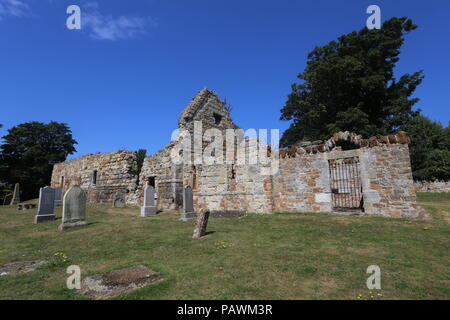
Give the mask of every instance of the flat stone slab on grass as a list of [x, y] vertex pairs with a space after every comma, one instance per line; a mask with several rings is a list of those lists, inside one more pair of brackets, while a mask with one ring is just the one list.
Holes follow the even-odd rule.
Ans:
[[96, 275], [85, 278], [82, 282], [80, 293], [90, 298], [97, 300], [101, 300], [115, 297], [121, 294], [129, 292], [163, 280], [161, 275], [143, 266], [136, 266], [123, 269], [117, 270], [101, 275]]
[[21, 203], [17, 205], [17, 210], [27, 210], [34, 209], [38, 206], [37, 205], [36, 203]]
[[247, 213], [244, 211], [234, 210], [229, 210], [227, 211], [211, 211], [211, 217], [220, 218], [238, 218], [243, 216]]
[[47, 262], [45, 261], [26, 261], [22, 262], [16, 262], [3, 265], [0, 266], [0, 276], [8, 276], [17, 274], [22, 273], [27, 273], [35, 271], [35, 270]]

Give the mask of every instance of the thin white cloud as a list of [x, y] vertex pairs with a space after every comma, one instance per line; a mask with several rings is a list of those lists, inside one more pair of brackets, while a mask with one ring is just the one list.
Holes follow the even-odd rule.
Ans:
[[81, 14], [82, 30], [88, 30], [89, 34], [93, 39], [102, 40], [109, 40], [113, 41], [133, 38], [147, 33], [147, 28], [157, 26], [153, 19], [146, 17], [148, 18], [133, 16], [124, 16], [114, 17], [111, 15], [103, 15], [99, 10], [98, 2], [89, 2], [81, 6]]
[[29, 6], [21, 0], [0, 0], [0, 21], [3, 17], [8, 16], [21, 17], [29, 13]]

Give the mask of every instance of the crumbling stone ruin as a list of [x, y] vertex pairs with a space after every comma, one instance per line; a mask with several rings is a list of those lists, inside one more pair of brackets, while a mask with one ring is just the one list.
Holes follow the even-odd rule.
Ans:
[[[127, 204], [142, 205], [144, 187], [149, 184], [156, 189], [158, 210], [180, 210], [183, 206], [183, 191], [185, 186], [191, 186], [193, 190], [195, 211], [208, 210], [212, 215], [241, 212], [331, 212], [335, 211], [360, 212], [369, 215], [415, 218], [419, 217], [412, 175], [408, 145], [409, 137], [403, 132], [387, 136], [366, 139], [354, 133], [340, 132], [325, 141], [303, 142], [279, 151], [279, 157], [272, 157], [270, 161], [257, 163], [233, 161], [208, 164], [195, 162], [195, 140], [192, 149], [187, 151], [182, 148], [182, 139], [174, 139], [162, 150], [145, 158], [141, 171], [137, 172], [136, 153], [121, 151], [112, 153], [90, 155], [55, 165], [52, 178], [52, 186], [66, 189], [73, 184], [77, 184], [87, 191], [89, 202], [112, 202], [115, 192], [125, 192]], [[231, 118], [229, 110], [214, 92], [203, 88], [182, 113], [178, 122], [178, 128], [195, 136], [196, 130], [203, 136], [208, 129], [214, 129], [225, 137], [227, 129], [239, 129]], [[224, 148], [223, 159], [235, 161], [244, 150], [248, 161], [254, 149], [250, 148], [255, 139], [237, 135], [232, 147]], [[200, 149], [204, 152], [213, 139], [205, 139], [200, 142]], [[259, 147], [269, 156], [278, 152], [267, 146]], [[183, 160], [177, 164], [173, 159], [174, 154], [179, 154]], [[342, 150], [343, 143], [354, 147], [350, 150]], [[271, 174], [267, 174], [274, 166], [278, 169]], [[195, 127], [200, 122], [201, 128]]]
[[70, 186], [78, 185], [87, 192], [87, 198], [89, 203], [106, 202], [112, 202], [115, 194], [121, 192], [126, 194], [126, 201], [130, 203], [136, 203], [135, 195], [137, 187], [137, 152], [121, 151], [104, 154], [100, 153], [88, 155], [62, 163], [54, 165], [51, 184], [54, 187], [62, 187], [64, 192], [68, 190]]

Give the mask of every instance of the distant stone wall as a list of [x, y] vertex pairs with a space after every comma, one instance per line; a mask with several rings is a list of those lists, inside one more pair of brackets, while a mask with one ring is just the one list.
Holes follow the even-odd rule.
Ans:
[[[88, 155], [62, 163], [54, 165], [51, 184], [52, 187], [62, 187], [66, 190], [73, 185], [78, 185], [86, 191], [88, 195], [88, 202], [92, 203], [111, 202], [115, 192], [120, 191], [127, 193], [127, 202], [136, 203], [137, 201], [135, 193], [136, 189], [137, 177], [136, 173], [137, 167], [137, 157], [135, 152], [125, 151], [120, 151], [104, 154], [101, 153]], [[96, 175], [96, 181], [94, 181], [94, 175]]]
[[414, 183], [414, 187], [417, 193], [418, 192], [423, 192], [444, 193], [449, 193], [450, 191], [450, 181], [436, 181], [432, 182], [424, 181], [415, 181]]

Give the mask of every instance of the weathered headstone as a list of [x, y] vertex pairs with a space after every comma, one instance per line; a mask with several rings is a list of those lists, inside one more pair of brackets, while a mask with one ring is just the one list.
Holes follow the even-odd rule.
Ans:
[[194, 211], [193, 200], [193, 194], [192, 187], [187, 185], [184, 189], [183, 196], [183, 212], [181, 216], [181, 220], [184, 221], [188, 221], [196, 219], [196, 215]]
[[210, 211], [203, 209], [200, 212], [194, 231], [193, 237], [194, 239], [198, 239], [206, 235], [206, 231], [209, 218], [210, 214]]
[[59, 230], [62, 231], [69, 228], [87, 225], [86, 218], [86, 193], [78, 186], [72, 186], [65, 194], [63, 200], [63, 212], [62, 223], [59, 227]]
[[157, 210], [155, 202], [155, 190], [153, 186], [149, 185], [147, 185], [144, 190], [144, 204], [141, 208], [141, 216], [144, 217], [155, 216], [157, 212]]
[[4, 205], [10, 205], [11, 201], [13, 197], [13, 194], [11, 193], [9, 194], [7, 194], [4, 199], [3, 204]]
[[79, 292], [84, 295], [92, 299], [99, 300], [109, 299], [117, 296], [146, 286], [164, 280], [162, 275], [144, 266], [135, 266], [119, 270], [115, 270], [107, 273], [90, 276], [83, 279]]
[[37, 214], [35, 217], [35, 222], [36, 224], [50, 221], [54, 221], [56, 217], [54, 213], [55, 194], [55, 190], [50, 187], [45, 187], [40, 189], [38, 208]]
[[56, 187], [58, 188], [54, 188], [55, 192], [55, 196], [54, 205], [57, 206], [62, 206], [62, 188], [60, 187]]
[[116, 192], [113, 198], [113, 207], [116, 208], [124, 208], [125, 206], [125, 194], [122, 192]]
[[12, 199], [10, 203], [10, 205], [15, 205], [19, 203], [20, 203], [20, 188], [19, 183], [16, 183], [15, 186], [13, 195]]

